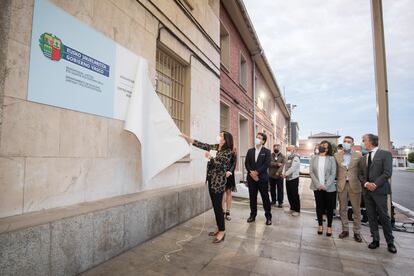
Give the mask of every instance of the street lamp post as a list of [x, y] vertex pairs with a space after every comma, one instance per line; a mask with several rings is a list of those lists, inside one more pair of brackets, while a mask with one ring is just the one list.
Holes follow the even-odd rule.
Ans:
[[388, 100], [387, 71], [386, 66], [385, 46], [384, 37], [383, 19], [382, 4], [382, 0], [371, 0], [372, 22], [373, 41], [374, 51], [375, 74], [377, 110], [377, 122], [379, 141], [380, 147], [387, 150], [391, 150], [390, 137], [389, 117]]
[[[385, 45], [384, 36], [383, 19], [382, 0], [371, 0], [372, 29], [373, 37], [374, 55], [375, 73], [377, 112], [377, 124], [380, 147], [387, 150], [391, 150], [389, 121], [388, 98], [387, 75], [386, 66]], [[393, 222], [394, 218], [392, 210], [392, 192], [388, 197], [388, 210]]]

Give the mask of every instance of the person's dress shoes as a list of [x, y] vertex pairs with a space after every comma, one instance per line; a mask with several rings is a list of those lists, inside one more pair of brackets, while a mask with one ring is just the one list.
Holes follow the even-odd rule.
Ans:
[[272, 220], [270, 219], [266, 219], [266, 225], [271, 225], [272, 224]]
[[324, 234], [323, 233], [323, 227], [319, 227], [321, 228], [318, 228], [317, 234], [320, 235]]
[[360, 234], [354, 234], [354, 239], [356, 242], [361, 243], [362, 242], [362, 238]]
[[343, 239], [349, 236], [349, 232], [347, 231], [342, 231], [341, 235], [340, 233], [338, 237], [341, 239]]
[[255, 221], [255, 217], [249, 217], [247, 220], [248, 223], [251, 223]]
[[327, 229], [326, 236], [331, 237], [332, 235], [332, 228], [329, 233]]
[[276, 207], [281, 208], [284, 206], [282, 204], [277, 204], [279, 205]]
[[388, 250], [389, 252], [394, 254], [397, 253], [397, 250], [394, 244], [388, 244]]
[[371, 242], [368, 246], [369, 249], [375, 249], [379, 247], [380, 245], [379, 241], [375, 241]]
[[212, 243], [220, 243], [224, 241], [225, 239], [225, 235], [226, 237], [225, 233], [221, 239], [219, 239], [215, 238]]

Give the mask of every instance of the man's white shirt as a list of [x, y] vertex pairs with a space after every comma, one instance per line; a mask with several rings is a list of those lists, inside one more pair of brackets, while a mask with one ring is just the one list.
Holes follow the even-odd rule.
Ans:
[[[373, 150], [369, 152], [371, 152], [371, 162], [372, 162], [376, 153], [378, 149], [378, 147], [374, 147], [376, 148], [372, 149]], [[366, 164], [368, 167], [368, 162], [369, 154], [366, 159]], [[367, 181], [364, 185], [364, 186], [366, 189], [367, 185], [369, 182]]]
[[262, 148], [262, 146], [258, 147], [255, 147], [255, 162], [257, 162], [258, 157]]

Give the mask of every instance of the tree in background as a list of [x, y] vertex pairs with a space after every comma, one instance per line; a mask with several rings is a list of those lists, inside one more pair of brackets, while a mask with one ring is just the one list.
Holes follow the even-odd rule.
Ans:
[[408, 162], [413, 163], [414, 163], [414, 152], [412, 152], [408, 154], [408, 159], [407, 157]]

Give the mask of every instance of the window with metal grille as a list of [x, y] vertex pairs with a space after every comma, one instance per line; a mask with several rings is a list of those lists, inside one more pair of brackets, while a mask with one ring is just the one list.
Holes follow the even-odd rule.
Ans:
[[243, 88], [247, 89], [247, 63], [246, 58], [242, 55], [244, 54], [240, 53], [240, 59], [239, 70], [240, 84], [241, 84]]
[[229, 34], [224, 25], [225, 24], [220, 23], [220, 52], [221, 64], [228, 70], [230, 67], [230, 43]]
[[184, 133], [186, 130], [186, 105], [185, 88], [185, 66], [170, 55], [160, 49], [157, 49], [156, 58], [156, 70], [157, 74], [156, 87], [156, 91], [158, 95], [179, 129]]
[[230, 111], [229, 107], [222, 103], [220, 103], [220, 131], [225, 131], [229, 132], [230, 130]]

